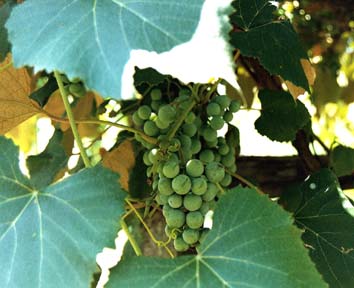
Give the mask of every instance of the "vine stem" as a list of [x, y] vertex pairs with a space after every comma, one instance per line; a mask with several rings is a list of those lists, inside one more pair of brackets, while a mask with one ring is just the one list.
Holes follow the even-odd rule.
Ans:
[[[111, 126], [126, 130], [132, 132], [132, 133], [140, 135], [143, 139], [152, 144], [157, 144], [157, 139], [154, 138], [147, 135], [141, 131], [128, 126], [109, 121], [94, 119], [84, 119], [82, 120], [75, 120], [75, 123], [82, 124], [87, 124], [106, 125]], [[51, 114], [44, 110], [42, 110], [42, 114], [43, 113], [54, 121], [58, 122], [65, 123], [69, 122], [69, 119], [63, 118], [58, 117]]]
[[129, 228], [124, 220], [124, 218], [128, 216], [131, 213], [127, 213], [124, 217], [121, 218], [120, 223], [120, 224], [122, 228], [126, 234], [131, 245], [134, 251], [137, 256], [142, 256], [143, 254], [138, 244], [135, 239], [132, 235], [129, 230]]
[[236, 173], [232, 173], [231, 171], [227, 170], [225, 171], [232, 176], [237, 179], [241, 182], [245, 184], [249, 187], [256, 190], [258, 193], [263, 194], [264, 194], [259, 188], [246, 179], [240, 175]]
[[71, 107], [68, 98], [68, 94], [65, 88], [60, 74], [58, 71], [54, 71], [54, 73], [59, 89], [64, 105], [68, 118], [73, 134], [78, 146], [82, 158], [86, 168], [91, 167], [91, 164], [85, 149], [83, 145], [82, 140], [79, 134], [77, 127]]
[[155, 237], [152, 233], [151, 231], [136, 209], [128, 199], [125, 199], [125, 201], [129, 206], [132, 211], [134, 211], [134, 212], [136, 216], [142, 224], [146, 230], [148, 234], [154, 243], [155, 243], [159, 246], [163, 246], [169, 255], [173, 258], [175, 257], [171, 250], [167, 247], [166, 243], [158, 240]]

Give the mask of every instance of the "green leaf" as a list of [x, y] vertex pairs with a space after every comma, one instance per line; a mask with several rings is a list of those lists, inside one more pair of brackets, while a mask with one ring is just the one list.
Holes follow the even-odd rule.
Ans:
[[135, 67], [134, 80], [134, 86], [137, 87], [143, 84], [149, 84], [149, 86], [156, 86], [162, 83], [169, 78], [168, 77], [167, 75], [160, 74], [159, 72], [152, 68], [139, 69], [138, 67]]
[[274, 20], [274, 11], [278, 8], [267, 0], [257, 0], [253, 1], [245, 0], [237, 0], [232, 3], [236, 11], [231, 17], [231, 22], [237, 29], [231, 33], [231, 44], [236, 48], [240, 50], [241, 54], [245, 56], [258, 58], [261, 64], [273, 75], [279, 75], [286, 80], [290, 81], [296, 85], [302, 87], [307, 90], [309, 90], [308, 82], [300, 61], [302, 59], [307, 59], [307, 55], [300, 42], [297, 35], [289, 21]]
[[219, 201], [214, 215], [213, 228], [207, 235], [205, 239], [198, 249], [198, 256], [183, 256], [172, 259], [165, 259], [145, 257], [133, 257], [122, 261], [111, 273], [110, 280], [107, 287], [131, 287], [138, 288], [153, 287], [157, 288], [164, 287], [201, 287], [205, 288], [226, 287], [260, 287], [265, 288], [284, 287], [288, 288], [313, 287], [317, 288], [326, 286], [310, 260], [301, 240], [301, 232], [294, 225], [290, 214], [286, 212], [264, 195], [258, 194], [255, 190], [239, 187], [230, 191]]
[[67, 163], [69, 158], [66, 154], [64, 148], [62, 144], [63, 134], [61, 130], [56, 130], [53, 136], [44, 151], [38, 155], [34, 156], [29, 156], [27, 159], [27, 166], [30, 174], [32, 185], [38, 189], [50, 185], [53, 181], [58, 172], [65, 167]]
[[93, 274], [97, 269], [95, 261], [96, 254], [106, 246], [112, 246], [117, 232], [120, 215], [124, 212], [123, 198], [124, 194], [117, 184], [117, 175], [99, 166], [90, 169], [86, 169], [53, 185], [38, 190], [34, 188], [29, 179], [22, 175], [18, 167], [18, 150], [11, 141], [1, 137], [0, 143], [0, 282], [2, 287], [19, 287], [23, 288], [50, 287], [89, 287]]
[[335, 147], [331, 153], [330, 162], [331, 160], [331, 165], [333, 168], [337, 176], [339, 177], [347, 175], [353, 174], [354, 170], [354, 149], [340, 145]]
[[[14, 61], [16, 66], [27, 65], [34, 66], [36, 71], [44, 69], [48, 71], [59, 70], [66, 73], [70, 79], [77, 77], [83, 80], [88, 88], [98, 91], [102, 96], [110, 96], [120, 99], [122, 71], [133, 49], [142, 49], [159, 52], [167, 51], [178, 44], [188, 41], [194, 32], [199, 20], [203, 0], [165, 0], [161, 1], [151, 0], [135, 1], [99, 0], [95, 1], [77, 0], [28, 0], [16, 7], [6, 25], [13, 48]], [[28, 19], [35, 19], [37, 20], [28, 22]]]
[[255, 127], [260, 134], [266, 136], [272, 140], [283, 142], [284, 141], [291, 141], [295, 139], [297, 131], [305, 127], [310, 120], [310, 115], [303, 103], [298, 100], [294, 101], [293, 97], [289, 93], [280, 91], [261, 90], [259, 93], [259, 98], [262, 105], [261, 116], [255, 121]]
[[6, 3], [1, 6], [1, 2], [0, 5], [0, 62], [2, 62], [10, 51], [11, 46], [8, 40], [8, 35], [7, 30], [5, 27], [5, 23], [9, 17], [13, 6], [15, 2], [15, 1], [10, 0], [12, 1], [7, 1]]
[[354, 227], [353, 208], [346, 209], [342, 206], [350, 203], [345, 197], [340, 188], [337, 178], [330, 170], [324, 169], [308, 178], [301, 184], [293, 187], [287, 192], [281, 201], [285, 203], [291, 203], [291, 199], [300, 198], [297, 206], [294, 210], [295, 222], [297, 226], [305, 231], [302, 237], [310, 252], [310, 256], [315, 263], [318, 270], [331, 287], [351, 288], [354, 287]]

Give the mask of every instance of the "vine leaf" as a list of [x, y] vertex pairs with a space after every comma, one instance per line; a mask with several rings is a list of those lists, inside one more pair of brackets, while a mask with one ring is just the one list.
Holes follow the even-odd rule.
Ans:
[[260, 90], [259, 97], [262, 105], [261, 116], [255, 121], [255, 127], [260, 134], [266, 136], [272, 140], [281, 142], [294, 140], [296, 136], [296, 132], [306, 126], [306, 125], [310, 120], [310, 115], [303, 103], [298, 100], [295, 101], [289, 93], [281, 91]]
[[8, 1], [2, 5], [0, 4], [0, 62], [2, 62], [10, 51], [11, 46], [8, 40], [8, 35], [6, 27], [5, 29], [5, 24], [10, 15], [12, 8], [15, 3], [15, 1], [10, 0], [12, 1]]
[[261, 64], [273, 75], [279, 75], [285, 80], [291, 81], [292, 83], [309, 91], [309, 84], [301, 63], [300, 59], [307, 59], [307, 55], [300, 42], [297, 35], [289, 21], [284, 21], [274, 20], [274, 11], [278, 8], [267, 0], [256, 0], [251, 3], [247, 0], [237, 0], [232, 3], [236, 11], [230, 18], [232, 24], [235, 26], [236, 30], [231, 33], [231, 43], [235, 48], [239, 49], [242, 55], [249, 57], [254, 57], [258, 58]]
[[103, 154], [103, 166], [116, 172], [121, 175], [120, 179], [120, 183], [122, 187], [127, 191], [129, 190], [129, 175], [131, 171], [135, 164], [135, 154], [133, 145], [131, 141], [127, 140], [121, 143], [118, 147], [109, 152]]
[[325, 169], [318, 172], [307, 179], [301, 184], [290, 188], [288, 192], [284, 194], [282, 201], [287, 207], [287, 203], [294, 203], [293, 199], [297, 199], [297, 205], [290, 208], [294, 211], [295, 221], [297, 226], [305, 231], [302, 237], [310, 252], [310, 256], [315, 263], [318, 270], [331, 287], [349, 288], [354, 287], [354, 277], [353, 273], [354, 267], [354, 208], [345, 208], [344, 205], [350, 207], [348, 198], [346, 199], [340, 188], [336, 177], [329, 169]]
[[[2, 69], [0, 64], [0, 134], [4, 134], [31, 117], [40, 112], [38, 106], [27, 97], [31, 91], [31, 79], [25, 68], [17, 69], [11, 66]], [[11, 61], [8, 56], [6, 62]]]
[[345, 146], [339, 145], [335, 147], [331, 153], [330, 161], [333, 168], [337, 176], [339, 177], [347, 175], [351, 175], [354, 171], [354, 149]]
[[63, 132], [60, 130], [56, 130], [53, 135], [46, 148], [43, 152], [38, 155], [32, 156], [27, 157], [27, 164], [33, 185], [35, 187], [39, 189], [46, 186], [50, 185], [62, 168], [63, 169], [66, 165], [69, 158], [65, 152], [63, 145], [62, 146]]
[[208, 234], [197, 250], [198, 254], [194, 256], [183, 256], [172, 259], [167, 259], [144, 257], [133, 257], [122, 260], [111, 272], [110, 280], [107, 287], [132, 287], [136, 288], [151, 287], [157, 288], [164, 287], [201, 287], [205, 288], [226, 287], [285, 287], [289, 288], [310, 287], [327, 287], [316, 270], [301, 240], [301, 231], [295, 227], [290, 214], [268, 199], [266, 195], [261, 195], [252, 189], [237, 187], [221, 198], [215, 211], [212, 230]]
[[[121, 79], [123, 68], [129, 58], [130, 51], [134, 49], [142, 49], [159, 52], [167, 51], [178, 44], [188, 41], [194, 32], [199, 21], [203, 0], [168, 0], [159, 1], [151, 0], [137, 1], [99, 0], [95, 1], [75, 0], [66, 0], [62, 1], [52, 0], [45, 1], [35, 0], [28, 0], [14, 8], [6, 25], [13, 48], [14, 61], [17, 66], [27, 65], [34, 66], [36, 71], [44, 69], [48, 71], [59, 70], [65, 72], [71, 79], [77, 77], [83, 80], [88, 88], [98, 91], [102, 96], [110, 96], [120, 99]], [[38, 20], [28, 22], [29, 18]], [[158, 11], [164, 12], [157, 15]]]
[[0, 142], [0, 267], [0, 282], [3, 287], [21, 287], [26, 288], [47, 287], [89, 287], [93, 273], [97, 270], [95, 260], [96, 254], [106, 246], [113, 246], [118, 227], [118, 219], [124, 211], [124, 194], [117, 184], [117, 175], [99, 166], [90, 169], [86, 169], [53, 185], [44, 187], [39, 190], [35, 189], [29, 179], [22, 175], [18, 167], [18, 150], [9, 139], [1, 137]]

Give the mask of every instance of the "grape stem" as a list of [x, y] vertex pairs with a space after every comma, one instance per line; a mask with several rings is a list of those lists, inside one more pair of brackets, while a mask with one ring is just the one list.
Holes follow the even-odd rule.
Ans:
[[[109, 121], [102, 120], [96, 119], [84, 119], [82, 120], [75, 120], [75, 123], [82, 124], [86, 124], [105, 125], [112, 126], [132, 132], [132, 133], [140, 135], [144, 140], [152, 144], [156, 145], [158, 140], [154, 138], [147, 135], [141, 131], [128, 126]], [[62, 123], [65, 123], [69, 122], [69, 119], [63, 118], [58, 117], [51, 114], [44, 110], [41, 110], [42, 114], [43, 113], [54, 121]]]
[[138, 244], [132, 234], [130, 233], [129, 228], [124, 220], [130, 213], [132, 211], [130, 211], [120, 219], [120, 224], [122, 228], [126, 234], [131, 245], [134, 251], [137, 256], [142, 256], [143, 254]]
[[86, 168], [91, 167], [91, 164], [85, 149], [83, 145], [82, 140], [79, 134], [74, 117], [68, 98], [68, 94], [66, 90], [65, 89], [63, 82], [62, 77], [58, 71], [54, 71], [54, 73], [59, 89], [64, 105], [73, 134], [77, 144], [80, 151], [80, 153]]
[[163, 246], [167, 252], [173, 259], [175, 256], [172, 252], [167, 246], [168, 241], [167, 243], [157, 240], [143, 219], [139, 213], [133, 205], [128, 199], [125, 199], [125, 201], [133, 212], [134, 212], [136, 216], [142, 224], [146, 230], [148, 234], [154, 243], [158, 245], [156, 246]]
[[246, 179], [240, 175], [236, 173], [234, 173], [228, 170], [226, 170], [226, 172], [246, 185], [251, 188], [256, 190], [258, 193], [263, 194], [264, 194], [259, 188]]

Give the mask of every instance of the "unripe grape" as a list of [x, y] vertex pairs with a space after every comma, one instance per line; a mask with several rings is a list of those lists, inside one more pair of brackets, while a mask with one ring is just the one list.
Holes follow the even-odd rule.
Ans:
[[214, 130], [218, 130], [222, 129], [225, 123], [225, 119], [224, 121], [223, 117], [219, 116], [213, 116], [210, 121], [210, 125]]
[[221, 114], [221, 108], [219, 104], [214, 102], [212, 102], [207, 105], [207, 115], [210, 116], [216, 116]]
[[224, 155], [223, 156], [228, 154], [230, 150], [229, 146], [227, 144], [224, 144], [220, 145], [220, 146], [218, 150], [218, 152], [220, 155]]
[[229, 174], [225, 174], [224, 178], [220, 181], [220, 184], [225, 187], [228, 187], [232, 182], [232, 178]]
[[203, 195], [207, 190], [208, 185], [206, 179], [203, 177], [199, 177], [197, 178], [193, 178], [192, 181], [192, 185], [191, 189], [194, 194], [197, 195]]
[[182, 196], [177, 194], [174, 194], [168, 197], [168, 204], [173, 208], [180, 208], [182, 206], [183, 202], [183, 198]]
[[199, 156], [199, 158], [202, 162], [209, 163], [214, 161], [214, 154], [211, 149], [206, 149], [202, 151], [201, 152]]
[[160, 149], [155, 148], [151, 150], [150, 151], [148, 155], [149, 161], [153, 164], [154, 164], [160, 161], [162, 158], [163, 157], [160, 151], [158, 150]]
[[205, 140], [211, 142], [217, 140], [217, 134], [216, 130], [215, 130], [210, 127], [205, 127], [203, 130], [202, 134]]
[[210, 209], [209, 204], [208, 202], [204, 202], [204, 200], [199, 210], [202, 214], [204, 217]]
[[151, 98], [153, 101], [160, 100], [162, 97], [162, 93], [160, 89], [156, 89], [156, 88], [152, 90], [151, 90], [150, 94]]
[[170, 179], [163, 177], [164, 178], [160, 178], [158, 182], [158, 189], [160, 194], [168, 196], [173, 194], [174, 192], [172, 188], [172, 181]]
[[146, 105], [141, 105], [143, 106], [140, 106], [138, 110], [137, 109], [139, 117], [144, 120], [148, 120], [150, 118], [151, 112], [152, 112], [150, 107]]
[[229, 106], [229, 111], [233, 112], [234, 113], [239, 111], [241, 106], [241, 102], [236, 100], [232, 100]]
[[147, 152], [144, 152], [143, 157], [143, 161], [146, 166], [151, 166], [153, 163], [150, 161], [149, 156], [149, 151], [145, 151]]
[[181, 151], [183, 156], [183, 158], [184, 160], [192, 158], [192, 152], [191, 147], [187, 148], [189, 147], [182, 147]]
[[230, 111], [226, 111], [223, 117], [226, 122], [229, 123], [232, 121], [233, 117], [233, 113]]
[[234, 153], [231, 152], [233, 151], [229, 151], [229, 153], [227, 155], [223, 156], [221, 162], [224, 166], [228, 167], [232, 166], [233, 163], [235, 163], [235, 157]]
[[134, 124], [138, 126], [142, 126], [144, 124], [144, 120], [140, 118], [137, 112], [137, 111], [133, 113], [132, 118]]
[[215, 96], [214, 101], [219, 104], [222, 110], [223, 110], [229, 107], [230, 103], [231, 103], [231, 99], [226, 95], [221, 95], [216, 97]]
[[204, 171], [204, 167], [203, 162], [197, 159], [190, 159], [186, 164], [186, 171], [189, 176], [194, 177], [198, 177], [202, 175]]
[[200, 196], [192, 194], [187, 194], [189, 195], [184, 196], [183, 203], [183, 205], [187, 210], [191, 211], [195, 211], [199, 209], [201, 207], [202, 203], [202, 199]]
[[183, 123], [182, 129], [184, 134], [190, 137], [192, 137], [196, 134], [198, 129], [197, 128], [195, 124], [193, 123], [190, 124], [186, 123], [184, 125]]
[[192, 142], [190, 137], [184, 134], [181, 134], [178, 138], [181, 144], [181, 146], [185, 148], [190, 149]]
[[201, 142], [197, 139], [192, 139], [191, 149], [191, 153], [194, 154], [196, 154], [200, 152], [202, 147], [202, 146]]
[[167, 160], [163, 166], [162, 171], [162, 172], [165, 177], [169, 178], [173, 178], [177, 176], [179, 174], [180, 170], [179, 163], [176, 161], [172, 160]]
[[155, 112], [157, 112], [162, 104], [162, 102], [160, 101], [152, 101], [150, 107], [151, 105], [152, 110]]
[[174, 191], [178, 194], [183, 195], [187, 194], [190, 191], [191, 187], [191, 182], [190, 178], [186, 175], [182, 174], [180, 174], [172, 180], [172, 187]]
[[194, 112], [190, 111], [192, 112], [189, 112], [187, 116], [184, 121], [186, 121], [184, 122], [190, 124], [194, 123], [195, 119], [196, 121], [196, 116]]
[[159, 194], [157, 194], [155, 198], [155, 201], [160, 205], [165, 205], [169, 202], [167, 202], [168, 200], [168, 196]]
[[69, 92], [74, 96], [79, 98], [84, 96], [86, 94], [86, 90], [83, 84], [81, 83], [73, 83], [69, 85]]
[[210, 183], [209, 181], [208, 186], [206, 192], [202, 195], [202, 199], [207, 202], [208, 202], [214, 199], [217, 194], [219, 190], [219, 189], [214, 183]]
[[216, 148], [217, 144], [217, 140], [216, 139], [213, 141], [206, 141], [207, 147], [210, 148]]
[[224, 177], [225, 176], [225, 172], [224, 168], [219, 165], [219, 163], [215, 162], [210, 162], [212, 163], [208, 163], [205, 169], [205, 173], [210, 182], [216, 183], [221, 181]]
[[157, 117], [155, 121], [156, 125], [158, 128], [164, 130], [162, 129], [167, 129], [170, 125], [170, 123], [162, 121], [161, 121], [159, 117]]
[[184, 252], [188, 250], [189, 249], [189, 245], [181, 238], [183, 237], [176, 237], [178, 238], [174, 239], [174, 247], [177, 252]]
[[220, 162], [221, 160], [221, 155], [219, 153], [215, 153], [214, 156], [214, 162]]
[[182, 227], [185, 223], [186, 216], [185, 216], [184, 212], [178, 209], [173, 209], [172, 207], [170, 211], [169, 209], [165, 214], [166, 214], [165, 217], [167, 225], [172, 228], [178, 228]]
[[204, 218], [200, 211], [193, 211], [191, 212], [189, 212], [186, 217], [186, 223], [188, 227], [193, 229], [197, 229], [203, 226], [204, 220]]
[[199, 240], [200, 234], [199, 230], [195, 229], [192, 229], [188, 228], [183, 231], [182, 236], [183, 239], [186, 243], [191, 245], [196, 243]]
[[233, 173], [235, 173], [237, 171], [237, 167], [236, 163], [233, 163], [229, 168], [228, 166], [228, 170]]
[[145, 134], [152, 137], [157, 136], [159, 133], [159, 129], [153, 121], [149, 120], [145, 122], [144, 125], [143, 129]]
[[160, 121], [170, 123], [174, 121], [176, 117], [176, 111], [175, 107], [174, 107], [170, 105], [165, 105], [161, 107], [160, 108], [158, 112], [158, 116], [160, 119]]
[[181, 145], [181, 143], [179, 139], [175, 138], [173, 138], [172, 140], [171, 138], [170, 144], [168, 148], [168, 151], [172, 152], [176, 152], [180, 149]]

